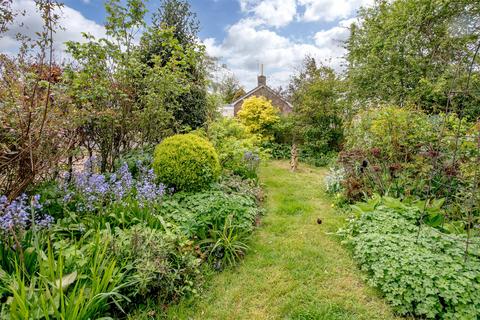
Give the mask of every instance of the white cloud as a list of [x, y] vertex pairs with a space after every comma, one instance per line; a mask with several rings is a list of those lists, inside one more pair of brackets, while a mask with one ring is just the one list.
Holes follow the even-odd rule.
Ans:
[[[54, 36], [54, 44], [57, 54], [62, 55], [65, 48], [64, 42], [68, 41], [85, 41], [80, 33], [89, 33], [96, 37], [105, 37], [105, 31], [104, 27], [91, 20], [87, 19], [79, 12], [67, 6], [65, 6], [57, 12], [60, 16], [59, 25], [64, 28], [57, 30]], [[10, 53], [15, 53], [18, 49], [18, 43], [15, 39], [16, 33], [21, 33], [32, 38], [36, 37], [35, 32], [42, 30], [43, 24], [40, 13], [37, 10], [33, 0], [15, 0], [13, 5], [14, 10], [24, 11], [26, 15], [18, 15], [12, 25], [10, 30], [0, 38], [0, 51]]]
[[242, 12], [252, 13], [257, 20], [258, 21], [267, 25], [275, 27], [281, 27], [287, 25], [294, 20], [297, 10], [297, 0], [291, 0], [240, 0], [240, 4]]
[[327, 30], [321, 31], [314, 36], [315, 43], [299, 43], [256, 24], [249, 19], [243, 19], [228, 28], [226, 37], [220, 44], [211, 38], [204, 41], [209, 54], [219, 58], [230, 68], [248, 89], [255, 87], [259, 63], [263, 63], [266, 69], [267, 81], [273, 87], [280, 85], [284, 86], [288, 83], [290, 74], [302, 61], [306, 55], [313, 56], [317, 61], [325, 63], [340, 71], [344, 52], [341, 42], [335, 40], [345, 40], [348, 35], [348, 29], [342, 26], [348, 25], [348, 21], [342, 23], [337, 27]]
[[338, 19], [345, 19], [352, 16], [361, 6], [366, 6], [372, 4], [374, 0], [298, 0], [300, 5], [304, 6], [304, 12], [302, 18], [305, 21], [334, 21]]
[[348, 39], [350, 31], [349, 28], [354, 23], [358, 23], [358, 18], [351, 18], [344, 20], [340, 21], [337, 26], [327, 30], [322, 30], [316, 33], [314, 37], [315, 42], [317, 46], [322, 47], [341, 47], [344, 41]]
[[362, 6], [367, 6], [373, 4], [374, 0], [239, 0], [241, 10], [245, 13], [252, 14], [255, 19], [264, 25], [278, 28], [286, 26], [295, 20], [295, 19], [308, 22], [323, 21], [329, 22], [349, 18]]

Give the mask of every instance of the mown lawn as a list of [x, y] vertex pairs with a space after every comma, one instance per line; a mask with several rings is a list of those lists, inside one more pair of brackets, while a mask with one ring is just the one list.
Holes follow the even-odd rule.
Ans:
[[[168, 318], [173, 319], [303, 319], [330, 320], [369, 319], [394, 319], [390, 309], [374, 290], [367, 287], [361, 279], [361, 275], [348, 253], [333, 233], [344, 223], [344, 218], [334, 212], [323, 190], [323, 177], [325, 170], [302, 165], [298, 173], [290, 173], [287, 162], [274, 161], [262, 167], [260, 175], [267, 192], [266, 208], [268, 213], [263, 217], [261, 226], [256, 230], [250, 244], [250, 249], [244, 261], [236, 268], [214, 275], [200, 298], [185, 300], [168, 310]], [[317, 218], [321, 218], [323, 223], [317, 225]]]

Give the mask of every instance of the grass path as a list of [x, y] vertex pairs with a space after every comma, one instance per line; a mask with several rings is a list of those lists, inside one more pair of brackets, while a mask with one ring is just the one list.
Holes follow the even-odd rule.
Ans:
[[[382, 299], [362, 282], [360, 273], [346, 250], [335, 236], [329, 233], [335, 232], [344, 220], [331, 209], [329, 201], [323, 190], [323, 177], [326, 170], [304, 166], [296, 173], [291, 173], [286, 162], [270, 162], [261, 169], [261, 181], [266, 186], [267, 198], [266, 203], [267, 213], [262, 220], [262, 224], [255, 232], [250, 245], [250, 249], [245, 259], [237, 268], [223, 272], [214, 276], [209, 287], [196, 302], [184, 302], [170, 310], [170, 318], [175, 319], [312, 319], [318, 320], [383, 319], [394, 319], [389, 308]], [[324, 221], [320, 226], [316, 222], [319, 217]]]

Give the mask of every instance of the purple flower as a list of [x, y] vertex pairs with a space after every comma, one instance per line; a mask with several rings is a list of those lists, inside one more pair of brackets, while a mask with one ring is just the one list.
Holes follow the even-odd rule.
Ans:
[[141, 172], [139, 180], [136, 182], [137, 200], [143, 205], [148, 202], [159, 201], [164, 195], [166, 191], [166, 187], [162, 184], [157, 185], [155, 182], [156, 178], [154, 173], [152, 169], [148, 169], [144, 167], [140, 167], [140, 172]]
[[54, 218], [51, 216], [47, 214], [44, 215], [44, 216], [38, 219], [36, 219], [36, 225], [41, 229], [45, 229], [50, 227], [54, 222]]
[[111, 192], [114, 196], [117, 201], [122, 199], [131, 192], [133, 185], [133, 178], [126, 163], [124, 163], [110, 178], [110, 184]]
[[103, 175], [94, 173], [90, 170], [91, 164], [87, 163], [83, 171], [74, 175], [74, 177], [70, 186], [65, 186], [64, 202], [69, 202], [75, 194], [84, 201], [80, 201], [76, 204], [78, 211], [93, 211], [101, 205], [107, 205], [112, 202], [122, 202], [126, 197], [135, 195], [141, 206], [150, 202], [159, 201], [168, 191], [164, 185], [156, 183], [156, 178], [152, 169], [139, 165], [139, 178], [135, 180], [132, 175], [127, 164], [124, 162], [118, 170], [107, 177]]
[[[9, 203], [5, 196], [0, 197], [0, 229], [4, 232], [21, 229], [26, 229], [31, 223], [32, 216], [38, 215], [42, 208], [40, 201], [40, 196], [36, 195], [32, 197], [30, 204], [27, 201], [27, 196], [23, 194]], [[48, 218], [43, 224], [47, 228], [53, 221], [53, 217]]]
[[91, 156], [91, 157], [87, 159], [87, 160], [84, 164], [84, 172], [88, 173], [92, 173], [96, 170], [95, 169], [99, 167], [99, 158], [98, 160], [96, 156]]
[[[79, 194], [86, 200], [85, 208], [88, 210], [93, 210], [98, 202], [103, 201], [108, 194], [110, 188], [108, 183], [106, 180], [104, 175], [100, 174], [96, 174], [88, 172], [83, 172], [76, 175], [74, 181], [74, 187]], [[67, 201], [71, 197], [66, 195]]]
[[14, 200], [8, 205], [3, 196], [2, 198], [3, 215], [0, 218], [0, 228], [6, 231], [17, 228], [25, 229], [29, 221], [28, 205], [26, 203], [27, 195], [23, 194]]

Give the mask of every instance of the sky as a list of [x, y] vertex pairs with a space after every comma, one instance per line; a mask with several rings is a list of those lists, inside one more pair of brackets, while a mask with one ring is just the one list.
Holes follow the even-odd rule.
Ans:
[[[240, 81], [247, 91], [255, 87], [260, 64], [264, 64], [267, 82], [271, 87], [286, 86], [292, 73], [298, 68], [306, 55], [314, 56], [318, 61], [331, 66], [338, 71], [342, 70], [344, 50], [341, 44], [349, 35], [348, 28], [355, 19], [356, 12], [360, 7], [371, 4], [374, 0], [190, 0], [192, 9], [198, 16], [201, 28], [199, 35], [201, 41], [205, 44], [208, 54], [218, 58], [220, 63], [226, 66]], [[61, 52], [64, 48], [63, 43], [68, 40], [82, 41], [81, 32], [86, 32], [98, 37], [106, 36], [103, 26], [106, 16], [102, 0], [64, 0], [65, 5], [60, 13], [62, 18], [60, 22], [64, 29], [55, 34], [57, 51]], [[32, 34], [41, 28], [41, 17], [36, 13], [33, 0], [13, 0], [15, 8], [25, 10], [26, 14], [19, 18], [24, 25], [22, 32]], [[19, 30], [14, 28], [0, 39], [0, 52], [14, 52], [16, 45], [14, 36]], [[151, 12], [158, 6], [159, 0], [150, 0], [147, 5]]]

